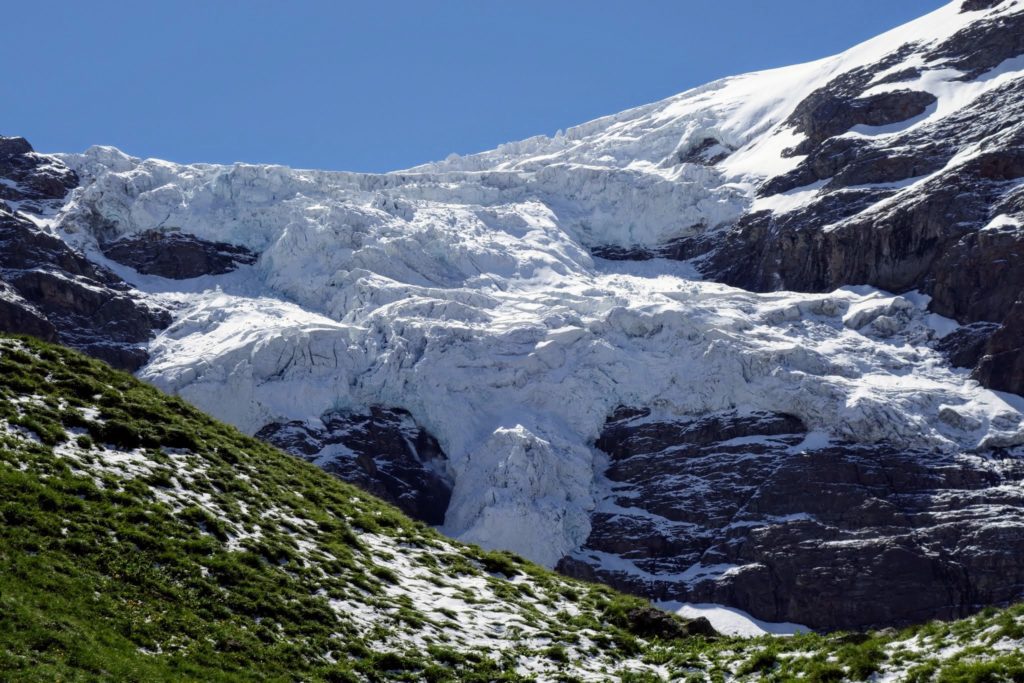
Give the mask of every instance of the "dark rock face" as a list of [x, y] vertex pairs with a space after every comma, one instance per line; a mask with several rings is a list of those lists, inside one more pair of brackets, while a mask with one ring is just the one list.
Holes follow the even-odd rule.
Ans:
[[12, 137], [0, 136], [0, 162], [8, 162], [10, 159], [23, 156], [34, 151], [26, 139], [19, 137]]
[[141, 345], [150, 338], [152, 331], [170, 323], [168, 313], [150, 308], [121, 278], [72, 251], [62, 240], [41, 230], [32, 221], [14, 211], [32, 213], [53, 208], [77, 182], [76, 176], [59, 161], [34, 152], [23, 138], [0, 138], [0, 235], [0, 329], [9, 332], [29, 334], [77, 348], [120, 368], [135, 371], [147, 361], [147, 355]]
[[58, 337], [56, 329], [43, 313], [20, 295], [18, 291], [5, 282], [0, 281], [0, 329], [9, 333], [30, 335], [46, 341], [55, 342]]
[[1024, 287], [1024, 232], [1011, 227], [1003, 230], [989, 229], [965, 234], [942, 253], [935, 263], [931, 279], [932, 309], [961, 321], [1003, 321]]
[[643, 248], [626, 248], [613, 245], [603, 245], [592, 248], [593, 255], [597, 257], [615, 261], [644, 261], [649, 260], [661, 255], [661, 251], [655, 251]]
[[23, 137], [0, 137], [0, 177], [7, 182], [0, 182], [0, 200], [17, 203], [21, 209], [37, 213], [55, 200], [60, 200], [72, 189], [78, 185], [78, 179], [75, 173], [53, 158], [35, 153], [31, 146]]
[[[708, 268], [722, 281], [757, 291], [780, 289], [828, 291], [847, 284], [868, 284], [899, 293], [916, 288], [933, 295], [932, 310], [962, 322], [1001, 321], [1024, 283], [1024, 274], [1018, 266], [1024, 247], [1024, 234], [1014, 230], [1002, 232], [977, 230], [990, 220], [989, 208], [1007, 188], [982, 182], [969, 168], [960, 168], [925, 183], [920, 196], [888, 205], [879, 210], [845, 219], [828, 210], [822, 215], [817, 204], [780, 216], [765, 212], [749, 215], [726, 240], [727, 246], [707, 259]], [[829, 231], [822, 231], [814, 216], [823, 222], [838, 218]]]
[[952, 366], [964, 368], [974, 368], [983, 355], [987, 344], [993, 333], [1001, 327], [998, 323], [978, 322], [962, 326], [943, 338], [937, 344], [935, 348], [945, 354]]
[[105, 361], [116, 367], [134, 371], [146, 363], [147, 355], [142, 346], [154, 331], [170, 323], [167, 312], [152, 309], [117, 276], [72, 251], [63, 241], [38, 229], [30, 222], [0, 208], [0, 279], [6, 284], [0, 330], [30, 334], [76, 348]]
[[734, 150], [713, 137], [707, 137], [694, 146], [685, 153], [679, 156], [677, 163], [691, 163], [712, 166], [729, 156]]
[[984, 385], [996, 390], [1006, 391], [1024, 395], [1024, 300], [1020, 300], [1013, 307], [1000, 328], [989, 338], [982, 355], [972, 376]]
[[[793, 152], [798, 153], [811, 149], [825, 140], [848, 131], [856, 125], [879, 126], [902, 122], [924, 113], [928, 107], [936, 102], [936, 97], [930, 93], [903, 89], [850, 99], [843, 96], [850, 83], [844, 83], [840, 86], [830, 85], [840, 92], [835, 92], [828, 87], [811, 95], [797, 107], [790, 119], [796, 128], [807, 135], [805, 142]], [[860, 79], [852, 81], [860, 85]]]
[[226, 243], [203, 240], [193, 235], [177, 232], [152, 231], [143, 234], [130, 236], [102, 245], [103, 254], [117, 262], [131, 267], [142, 274], [151, 274], [173, 279], [187, 279], [207, 275], [223, 274], [234, 270], [240, 265], [252, 265], [258, 256], [244, 247]]
[[334, 475], [394, 504], [411, 516], [433, 525], [442, 525], [451, 495], [452, 483], [444, 472], [445, 455], [436, 439], [413, 421], [408, 412], [375, 406], [366, 414], [332, 412], [321, 415], [322, 427], [301, 422], [273, 423], [262, 428], [255, 436], [316, 464]]
[[[1024, 53], [1024, 16], [1020, 12], [1013, 14], [998, 14], [985, 20], [977, 21], [966, 26], [928, 53], [927, 57], [964, 72], [960, 80], [971, 80], [991, 70], [1006, 60]], [[984, 9], [985, 0], [973, 3], [976, 9]], [[988, 2], [989, 8], [1003, 3], [999, 2]]]
[[978, 11], [991, 8], [1001, 4], [1004, 0], [964, 0], [961, 6], [961, 13], [973, 11]]
[[[592, 515], [593, 530], [584, 547], [559, 565], [567, 573], [599, 580], [652, 598], [729, 604], [769, 621], [792, 621], [818, 628], [853, 628], [963, 616], [980, 606], [1024, 597], [1024, 490], [1017, 484], [1024, 475], [1024, 453], [995, 452], [984, 456], [903, 451], [882, 445], [814, 442], [798, 419], [789, 415], [720, 413], [690, 420], [653, 419], [646, 411], [620, 411], [610, 417], [597, 445], [609, 455], [609, 492]], [[623, 570], [621, 563], [603, 565], [609, 554], [628, 560], [635, 569]]]

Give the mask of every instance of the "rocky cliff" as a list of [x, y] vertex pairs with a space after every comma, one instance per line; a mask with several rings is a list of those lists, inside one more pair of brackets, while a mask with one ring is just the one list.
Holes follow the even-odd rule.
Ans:
[[24, 138], [0, 137], [0, 329], [9, 332], [25, 333], [80, 349], [123, 369], [136, 370], [144, 364], [147, 356], [144, 346], [155, 330], [168, 325], [170, 318], [166, 311], [148, 305], [141, 294], [109, 270], [87, 259], [44, 228], [45, 217], [59, 207], [68, 193], [78, 182], [78, 176], [57, 159], [35, 153]]
[[[1024, 568], [1018, 560], [1024, 553], [1024, 492], [1018, 484], [1024, 474], [1024, 461], [1010, 453], [956, 454], [830, 441], [812, 433], [794, 416], [769, 413], [742, 414], [732, 410], [687, 421], [654, 416], [647, 410], [620, 409], [610, 417], [596, 445], [608, 455], [607, 487], [592, 516], [593, 527], [584, 547], [560, 563], [563, 571], [663, 600], [726, 603], [773, 621], [793, 620], [823, 628], [846, 628], [963, 616], [982, 604], [1000, 604], [1018, 599], [1024, 583]], [[961, 419], [951, 411], [945, 419]]]

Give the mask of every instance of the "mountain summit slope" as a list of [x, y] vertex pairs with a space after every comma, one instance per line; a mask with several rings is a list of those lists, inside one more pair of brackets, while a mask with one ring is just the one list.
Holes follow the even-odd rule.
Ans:
[[[859, 627], [966, 615], [983, 605], [1016, 600], [1024, 583], [1023, 403], [1021, 376], [1021, 179], [1020, 150], [1024, 2], [957, 2], [830, 59], [725, 79], [654, 104], [488, 152], [383, 175], [294, 170], [275, 166], [180, 164], [134, 158], [108, 146], [44, 159], [78, 186], [45, 207], [18, 199], [0, 219], [60, 240], [129, 286], [124, 297], [166, 317], [139, 328], [152, 340], [126, 339], [147, 356], [138, 376], [253, 434], [258, 434], [435, 522], [448, 534], [661, 599], [726, 603], [767, 619], [823, 627]], [[26, 188], [19, 170], [38, 156], [15, 144], [6, 188]], [[39, 317], [16, 301], [22, 323]]]

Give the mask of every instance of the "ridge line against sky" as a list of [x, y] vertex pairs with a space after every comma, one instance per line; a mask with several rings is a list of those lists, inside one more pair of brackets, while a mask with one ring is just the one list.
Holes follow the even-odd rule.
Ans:
[[112, 144], [135, 156], [153, 156], [179, 162], [278, 163], [294, 167], [381, 172], [490, 149], [501, 143], [544, 134], [661, 99], [721, 77], [827, 57], [944, 5], [940, 0], [862, 0], [856, 4], [813, 0], [741, 0], [617, 3], [601, 0], [425, 3], [406, 0], [359, 4], [313, 1], [285, 4], [263, 0], [131, 5], [110, 0], [79, 4], [63, 0], [53, 3], [16, 3], [3, 9], [9, 30], [0, 46], [0, 59], [6, 66], [0, 134], [25, 136], [41, 151], [80, 151], [93, 144]]

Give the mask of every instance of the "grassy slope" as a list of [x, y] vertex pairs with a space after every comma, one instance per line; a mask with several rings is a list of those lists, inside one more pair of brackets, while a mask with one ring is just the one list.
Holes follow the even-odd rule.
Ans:
[[0, 678], [7, 680], [470, 680], [747, 679], [864, 680], [881, 670], [904, 680], [1024, 680], [1024, 611], [1019, 606], [951, 624], [932, 623], [898, 633], [809, 635], [786, 639], [645, 638], [630, 612], [644, 603], [602, 587], [574, 582], [504, 553], [490, 553], [448, 540], [366, 494], [203, 415], [182, 402], [77, 353], [29, 340], [0, 339]]

